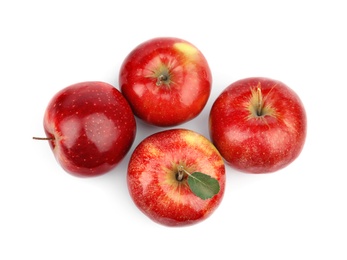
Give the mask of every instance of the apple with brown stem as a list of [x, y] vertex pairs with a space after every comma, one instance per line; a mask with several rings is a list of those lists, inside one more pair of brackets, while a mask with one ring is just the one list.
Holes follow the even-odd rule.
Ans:
[[146, 123], [158, 126], [167, 127], [181, 124], [195, 118], [202, 110], [206, 104], [211, 92], [212, 77], [210, 69], [206, 59], [200, 50], [192, 44], [182, 39], [167, 37], [159, 37], [143, 42], [130, 52], [124, 61], [121, 67], [119, 77], [119, 85], [123, 94], [131, 106], [135, 115]]
[[136, 130], [136, 121], [129, 105], [126, 100], [118, 90], [108, 83], [96, 81], [78, 83], [67, 87], [56, 93], [47, 106], [44, 116], [44, 130], [46, 134], [47, 138], [40, 138], [34, 137], [34, 139], [48, 140], [51, 148], [57, 160], [64, 170], [76, 176], [83, 177], [97, 176], [106, 173], [116, 166], [124, 157], [129, 150], [135, 138]]
[[279, 81], [267, 78], [255, 77], [251, 78], [246, 78], [235, 82], [228, 86], [218, 97], [213, 104], [210, 112], [209, 121], [209, 128], [211, 140], [217, 148], [228, 164], [241, 171], [252, 173], [266, 173], [276, 171], [285, 167], [295, 160], [301, 152], [305, 143], [307, 124], [306, 112], [303, 104], [299, 97], [293, 90], [283, 83]]
[[137, 207], [147, 216], [154, 221], [163, 225], [170, 226], [185, 226], [198, 223], [210, 216], [217, 208], [221, 202], [225, 188], [225, 168], [223, 159], [218, 151], [210, 141], [202, 135], [190, 130], [182, 129], [172, 129], [153, 134], [142, 141], [135, 149], [129, 161], [127, 177], [128, 188], [132, 199]]

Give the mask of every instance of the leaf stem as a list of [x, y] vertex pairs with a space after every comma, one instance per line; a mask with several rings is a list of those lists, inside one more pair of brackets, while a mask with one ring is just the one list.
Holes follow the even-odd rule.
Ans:
[[[194, 176], [186, 170], [184, 168], [182, 165], [180, 165], [178, 171], [178, 175], [181, 171], [183, 175], [183, 173], [185, 173], [190, 177], [200, 182], [204, 185], [206, 184], [204, 183], [199, 179]], [[183, 180], [183, 177], [182, 178]]]

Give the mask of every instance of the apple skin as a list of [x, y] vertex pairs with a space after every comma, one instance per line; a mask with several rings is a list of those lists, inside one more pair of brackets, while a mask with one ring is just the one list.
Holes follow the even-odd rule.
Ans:
[[[208, 139], [201, 135], [191, 130], [183, 129], [170, 129], [153, 134], [144, 139], [135, 149], [130, 159], [128, 167], [127, 180], [129, 192], [136, 206], [146, 215], [155, 222], [167, 226], [183, 226], [192, 225], [200, 222], [208, 217], [214, 212], [221, 202], [225, 188], [225, 168], [223, 159], [218, 151]], [[178, 181], [176, 178], [177, 170], [180, 165], [191, 173], [197, 171], [205, 173], [218, 180], [220, 187], [219, 191], [216, 195], [209, 199], [204, 200], [193, 194], [187, 184], [187, 180]]]
[[209, 129], [211, 140], [219, 151], [228, 164], [240, 171], [251, 173], [267, 173], [274, 172], [285, 167], [295, 160], [301, 152], [305, 143], [307, 128], [307, 121], [305, 109], [302, 102], [297, 94], [282, 82], [268, 78], [256, 77], [242, 79], [231, 84], [218, 96], [212, 106], [209, 117]]
[[44, 128], [47, 137], [51, 139], [49, 143], [57, 160], [64, 170], [76, 176], [83, 177], [97, 176], [106, 173], [116, 166], [123, 158], [129, 150], [135, 138], [136, 132], [136, 123], [135, 118], [128, 103], [119, 90], [107, 83], [96, 81], [78, 83], [67, 87], [56, 93], [47, 106], [44, 117]]
[[148, 40], [139, 45], [129, 53], [123, 62], [119, 75], [119, 85], [123, 94], [130, 104], [135, 115], [146, 123], [157, 126], [166, 127], [178, 125], [188, 121], [198, 116], [207, 103], [211, 91], [212, 77], [210, 69], [206, 59], [200, 51], [190, 43], [182, 39], [167, 37], [161, 37]]

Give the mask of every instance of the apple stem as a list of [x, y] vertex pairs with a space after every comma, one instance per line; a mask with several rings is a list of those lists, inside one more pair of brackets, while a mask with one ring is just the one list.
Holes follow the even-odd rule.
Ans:
[[176, 177], [178, 181], [182, 181], [185, 175], [185, 174], [189, 176], [191, 176], [191, 175], [188, 171], [184, 169], [184, 166], [180, 165], [178, 168], [177, 176]]
[[184, 169], [184, 168], [181, 164], [178, 168], [177, 176], [176, 177], [178, 181], [182, 181], [184, 177], [184, 173], [186, 172]]
[[157, 79], [157, 84], [156, 82], [157, 86], [161, 86], [163, 83], [164, 82], [168, 80], [168, 76], [166, 75], [160, 74], [162, 75], [159, 75]]
[[33, 137], [34, 140], [54, 140], [54, 138], [52, 137]]
[[257, 109], [257, 116], [261, 116], [262, 114], [263, 105], [263, 101], [262, 92], [260, 87], [257, 87], [257, 102], [258, 100]]

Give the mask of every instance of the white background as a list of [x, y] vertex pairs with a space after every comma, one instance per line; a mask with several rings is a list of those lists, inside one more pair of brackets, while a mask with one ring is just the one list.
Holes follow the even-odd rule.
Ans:
[[[347, 198], [346, 141], [347, 35], [347, 10], [344, 1], [178, 1], [131, 0], [119, 1], [14, 1], [0, 2], [0, 110], [1, 116], [0, 139], [0, 259], [218, 259], [347, 259], [347, 223], [346, 202]], [[304, 103], [308, 118], [308, 130], [306, 144], [299, 158], [285, 169], [269, 175], [256, 175], [240, 173], [227, 166], [227, 184], [224, 198], [220, 206], [211, 217], [197, 225], [183, 228], [170, 228], [154, 223], [137, 209], [129, 196], [126, 184], [126, 168], [131, 152], [143, 138], [162, 129], [138, 124], [138, 133], [131, 151], [115, 170], [98, 178], [82, 179], [66, 174], [57, 163], [47, 143], [32, 140], [33, 136], [44, 136], [42, 121], [45, 108], [52, 96], [62, 88], [81, 81], [98, 80], [108, 82], [118, 88], [118, 72], [123, 59], [139, 43], [157, 36], [174, 36], [190, 41], [202, 51], [209, 62], [213, 75], [213, 90], [208, 103], [202, 113], [195, 119], [181, 126], [208, 135], [207, 120], [212, 103], [225, 87], [238, 79], [254, 76], [264, 76], [282, 81], [296, 91]]]

